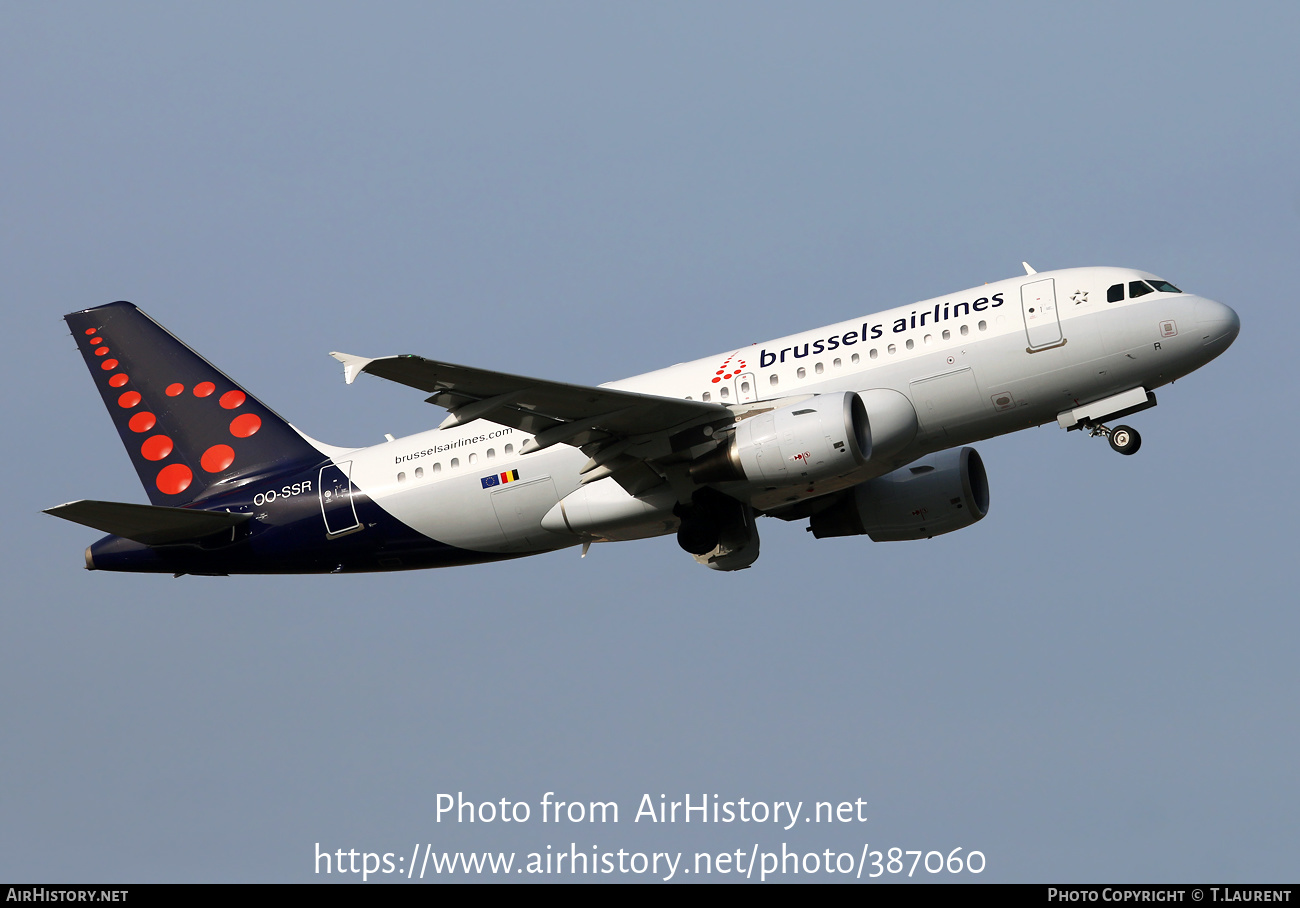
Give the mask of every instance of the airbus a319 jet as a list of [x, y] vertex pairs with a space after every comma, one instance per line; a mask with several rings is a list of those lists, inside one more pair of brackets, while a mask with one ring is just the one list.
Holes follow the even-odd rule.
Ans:
[[566, 384], [403, 355], [372, 358], [336, 352], [348, 384], [365, 373], [415, 388], [448, 414], [437, 429], [363, 448], [334, 447], [308, 437], [130, 303], [118, 301], [64, 317], [152, 504], [80, 500], [47, 512], [110, 534], [85, 549], [87, 569], [200, 575], [363, 572], [471, 564], [606, 542], [675, 534], [680, 546], [702, 564], [721, 572], [749, 568], [759, 556], [758, 516], [805, 522], [815, 538], [866, 535], [876, 541], [921, 540], [967, 527], [984, 518], [990, 504], [986, 472], [972, 442], [1049, 423], [1107, 440], [1121, 455], [1137, 452], [1141, 436], [1129, 426], [1106, 424], [1156, 405], [1155, 390], [1199, 368], [1226, 350], [1240, 331], [1234, 310], [1144, 272], [1104, 266], [1037, 273], [1026, 263], [1024, 275], [596, 386]]

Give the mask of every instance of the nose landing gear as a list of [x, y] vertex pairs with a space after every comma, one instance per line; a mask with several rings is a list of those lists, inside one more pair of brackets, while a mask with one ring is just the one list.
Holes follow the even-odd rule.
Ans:
[[1109, 428], [1099, 423], [1086, 423], [1090, 437], [1105, 436], [1113, 450], [1124, 455], [1131, 455], [1137, 452], [1141, 445], [1141, 437], [1137, 430], [1125, 425]]

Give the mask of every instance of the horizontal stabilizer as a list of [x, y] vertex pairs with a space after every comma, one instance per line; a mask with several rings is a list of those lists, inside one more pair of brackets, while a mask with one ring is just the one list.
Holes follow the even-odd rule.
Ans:
[[47, 509], [46, 513], [92, 528], [148, 545], [163, 545], [194, 541], [238, 526], [252, 519], [252, 515], [92, 500], [80, 500]]

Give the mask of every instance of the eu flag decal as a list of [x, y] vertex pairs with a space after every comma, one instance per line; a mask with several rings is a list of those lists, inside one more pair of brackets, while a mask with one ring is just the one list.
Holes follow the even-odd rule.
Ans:
[[519, 480], [519, 474], [518, 470], [513, 470], [480, 478], [483, 490]]

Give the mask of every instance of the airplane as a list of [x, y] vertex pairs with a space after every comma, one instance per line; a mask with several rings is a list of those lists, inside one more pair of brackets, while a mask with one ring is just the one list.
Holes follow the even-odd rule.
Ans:
[[1148, 273], [1109, 266], [1038, 272], [1024, 262], [1024, 275], [596, 386], [561, 383], [403, 355], [372, 358], [336, 352], [348, 385], [364, 373], [414, 388], [449, 413], [438, 428], [361, 449], [332, 446], [309, 438], [129, 302], [113, 302], [64, 317], [150, 499], [149, 505], [83, 499], [47, 509], [50, 514], [111, 534], [85, 549], [86, 569], [199, 575], [368, 572], [482, 563], [574, 547], [672, 534], [696, 561], [720, 572], [749, 568], [759, 556], [758, 516], [804, 522], [815, 538], [864, 535], [875, 541], [920, 540], [968, 527], [988, 514], [990, 486], [973, 442], [1049, 423], [1107, 439], [1113, 450], [1131, 456], [1142, 442], [1135, 428], [1108, 424], [1157, 405], [1153, 391], [1207, 364], [1233, 344], [1241, 326], [1236, 311]]

